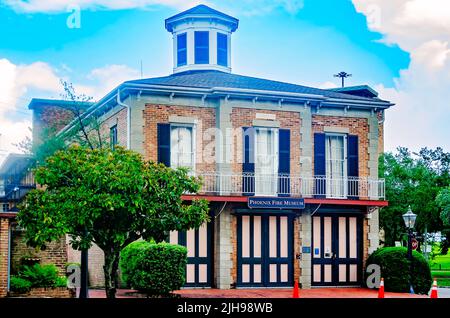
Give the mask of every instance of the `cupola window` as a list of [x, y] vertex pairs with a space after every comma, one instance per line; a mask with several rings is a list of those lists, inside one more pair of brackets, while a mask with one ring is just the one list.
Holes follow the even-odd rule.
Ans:
[[195, 64], [209, 64], [209, 32], [207, 31], [196, 31], [195, 34]]

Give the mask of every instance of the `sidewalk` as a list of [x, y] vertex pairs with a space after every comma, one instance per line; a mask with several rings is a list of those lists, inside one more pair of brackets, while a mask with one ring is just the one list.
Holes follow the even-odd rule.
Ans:
[[[293, 289], [232, 289], [228, 290], [210, 289], [185, 289], [174, 292], [184, 298], [292, 298]], [[378, 294], [377, 290], [361, 288], [314, 288], [312, 289], [300, 289], [300, 298], [377, 298]], [[135, 291], [122, 289], [117, 291], [117, 298], [141, 298], [146, 296], [138, 294]], [[413, 295], [405, 293], [395, 293], [385, 292], [385, 298], [429, 298], [425, 295]], [[96, 290], [89, 290], [89, 298], [105, 298], [105, 294], [104, 290]]]

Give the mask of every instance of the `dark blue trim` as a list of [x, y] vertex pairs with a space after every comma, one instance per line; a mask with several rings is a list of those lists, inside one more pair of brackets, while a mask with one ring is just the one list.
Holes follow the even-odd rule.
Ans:
[[252, 127], [243, 127], [243, 133], [244, 155], [244, 160], [242, 168], [244, 174], [242, 182], [243, 188], [248, 191], [243, 193], [244, 196], [254, 196], [255, 192], [255, 182], [254, 175], [255, 169], [254, 156], [255, 134], [255, 129]]
[[162, 163], [168, 167], [170, 167], [170, 124], [164, 123], [158, 123], [157, 126], [157, 134], [158, 152], [157, 157], [158, 155], [158, 163]]
[[[289, 177], [290, 173], [290, 129], [279, 129], [279, 155], [278, 172], [281, 177], [286, 176], [284, 177]], [[290, 178], [278, 178], [278, 193], [284, 193], [277, 196], [284, 197], [288, 197], [290, 192]]]
[[[325, 148], [325, 133], [315, 133], [314, 136], [314, 176], [325, 176], [326, 174]], [[316, 179], [315, 184], [315, 194], [316, 192], [315, 198], [326, 198], [326, 185], [325, 178], [321, 179]]]
[[[359, 175], [359, 156], [358, 152], [359, 148], [358, 144], [358, 136], [356, 135], [348, 135], [347, 140], [347, 171], [348, 177], [358, 177]], [[350, 196], [347, 198], [356, 200], [360, 197], [357, 195], [353, 196]], [[348, 182], [349, 189], [351, 185], [351, 181]], [[357, 191], [360, 189], [356, 189]]]

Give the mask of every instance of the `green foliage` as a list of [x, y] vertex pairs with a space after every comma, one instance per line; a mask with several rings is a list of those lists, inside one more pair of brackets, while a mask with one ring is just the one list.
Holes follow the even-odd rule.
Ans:
[[450, 185], [449, 187], [442, 189], [439, 193], [436, 199], [436, 201], [438, 205], [442, 210], [441, 214], [441, 218], [445, 225], [450, 226]]
[[19, 277], [28, 281], [31, 283], [31, 287], [55, 287], [58, 280], [58, 270], [55, 265], [51, 264], [44, 265], [36, 264], [32, 266], [24, 266], [22, 270], [19, 273]]
[[58, 276], [55, 283], [55, 287], [67, 287], [67, 277], [59, 276]]
[[[393, 292], [404, 292], [406, 293], [410, 291], [410, 262], [407, 257], [407, 249], [403, 247], [386, 247], [384, 248], [380, 248], [370, 255], [367, 261], [367, 267], [371, 264], [378, 264], [381, 268], [381, 277], [384, 277], [385, 290]], [[427, 294], [431, 287], [432, 281], [430, 267], [423, 255], [417, 252], [413, 251], [413, 259], [412, 263], [413, 269], [412, 276], [412, 283], [415, 293], [420, 294]]]
[[35, 176], [37, 183], [46, 187], [30, 191], [19, 208], [18, 219], [20, 225], [26, 229], [25, 238], [30, 246], [44, 246], [47, 242], [56, 240], [65, 234], [70, 234], [72, 247], [79, 250], [89, 248], [94, 242], [105, 252], [105, 278], [108, 286], [110, 278], [118, 267], [119, 253], [125, 246], [141, 237], [147, 240], [153, 239], [157, 242], [163, 241], [168, 231], [180, 231], [200, 227], [208, 218], [208, 203], [204, 200], [194, 200], [189, 204], [183, 201], [181, 197], [184, 193], [196, 193], [201, 187], [200, 179], [188, 175], [188, 169], [172, 169], [160, 164], [144, 161], [140, 154], [121, 148], [88, 149], [77, 146], [70, 146], [67, 150], [59, 151], [47, 158], [45, 164], [36, 169]]
[[30, 290], [32, 286], [31, 282], [27, 280], [17, 276], [11, 276], [10, 281], [10, 287], [11, 291], [19, 293], [26, 293]]
[[412, 153], [406, 148], [398, 148], [396, 153], [387, 153], [380, 157], [380, 177], [386, 179], [386, 198], [389, 202], [389, 206], [382, 209], [380, 213], [380, 226], [385, 230], [385, 244], [389, 246], [393, 246], [395, 241], [401, 240], [404, 236], [405, 230], [402, 215], [407, 211], [409, 204], [417, 217], [415, 229], [419, 234], [423, 234], [426, 228], [429, 233], [443, 230], [444, 226], [441, 217], [441, 210], [436, 201], [436, 197], [443, 187], [449, 186], [450, 182], [450, 176], [449, 172], [450, 162], [450, 154], [445, 152], [440, 148], [433, 150], [425, 148], [418, 153]]
[[133, 288], [153, 296], [167, 296], [174, 290], [180, 289], [185, 284], [185, 272], [187, 260], [187, 249], [181, 246], [164, 243], [149, 243], [145, 241], [137, 241], [129, 245], [122, 251], [121, 255], [120, 266], [123, 278], [126, 284]]

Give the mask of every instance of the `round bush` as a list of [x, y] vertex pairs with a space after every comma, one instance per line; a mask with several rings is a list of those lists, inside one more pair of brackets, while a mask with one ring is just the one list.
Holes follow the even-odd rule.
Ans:
[[120, 266], [123, 280], [129, 287], [146, 293], [152, 296], [167, 296], [174, 290], [180, 289], [185, 284], [185, 273], [187, 261], [187, 249], [181, 246], [164, 243], [150, 243], [143, 241], [137, 241], [127, 246], [121, 253]]
[[[410, 292], [410, 262], [407, 257], [407, 248], [403, 247], [386, 247], [384, 248], [380, 248], [370, 255], [367, 261], [367, 267], [371, 264], [378, 264], [381, 268], [381, 275], [384, 279], [385, 290], [393, 292]], [[415, 293], [420, 294], [427, 294], [431, 288], [432, 282], [430, 267], [423, 255], [413, 250], [413, 258], [412, 263], [413, 267], [412, 278], [412, 283]]]

